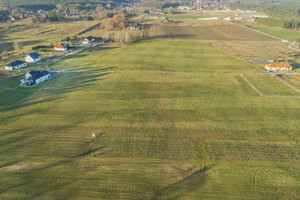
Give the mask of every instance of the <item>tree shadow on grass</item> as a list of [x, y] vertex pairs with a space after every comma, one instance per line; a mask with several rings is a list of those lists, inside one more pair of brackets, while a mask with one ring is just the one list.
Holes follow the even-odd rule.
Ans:
[[[1, 53], [6, 50], [7, 51], [13, 51], [14, 49], [14, 42], [8, 41], [10, 42], [4, 42], [0, 43], [0, 46], [3, 48], [0, 48], [0, 53]], [[33, 45], [38, 44], [44, 41], [40, 40], [31, 40], [33, 41], [28, 41], [20, 42], [21, 44], [25, 46], [29, 45]]]
[[178, 199], [190, 193], [195, 191], [201, 187], [206, 181], [207, 177], [206, 172], [212, 167], [207, 167], [197, 171], [181, 180], [168, 186], [157, 192], [155, 196], [152, 198], [153, 200], [158, 199]]

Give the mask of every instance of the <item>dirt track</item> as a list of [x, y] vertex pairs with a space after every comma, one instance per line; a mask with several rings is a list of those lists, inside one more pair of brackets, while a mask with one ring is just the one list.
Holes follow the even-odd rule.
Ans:
[[253, 41], [277, 41], [277, 39], [268, 36], [251, 30], [241, 26], [236, 25], [231, 23], [217, 24], [213, 23], [212, 24], [206, 23], [202, 23], [204, 24], [199, 23], [198, 25], [182, 25], [170, 24], [172, 25], [166, 24], [145, 24], [143, 35], [143, 38], [171, 38], [188, 39], [211, 40], [232, 40]]

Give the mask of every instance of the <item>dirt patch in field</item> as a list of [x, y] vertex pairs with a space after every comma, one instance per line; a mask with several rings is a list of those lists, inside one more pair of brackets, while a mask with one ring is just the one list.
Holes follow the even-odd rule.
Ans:
[[163, 171], [168, 174], [178, 174], [182, 176], [185, 176], [189, 174], [194, 173], [197, 169], [197, 167], [195, 165], [185, 164], [180, 165], [176, 164], [177, 165], [171, 164], [165, 164], [161, 167], [163, 167]]
[[10, 165], [3, 167], [0, 168], [0, 172], [2, 171], [9, 172], [13, 172], [22, 170], [28, 167], [29, 165], [29, 163], [20, 163], [16, 164]]
[[170, 24], [145, 24], [143, 34], [143, 38], [171, 38], [188, 39], [211, 40], [224, 40], [229, 41], [233, 40], [240, 41], [277, 41], [277, 39], [268, 36], [251, 30], [244, 27], [240, 26], [230, 23], [212, 23], [210, 24], [205, 22], [203, 23], [196, 23], [187, 25], [183, 23], [182, 25]]
[[293, 52], [293, 50], [289, 49], [286, 43], [282, 43], [281, 41], [214, 41], [213, 44], [219, 49], [229, 55], [241, 59], [251, 61], [259, 60], [260, 61], [274, 60], [281, 59], [285, 59], [289, 58], [289, 54]]

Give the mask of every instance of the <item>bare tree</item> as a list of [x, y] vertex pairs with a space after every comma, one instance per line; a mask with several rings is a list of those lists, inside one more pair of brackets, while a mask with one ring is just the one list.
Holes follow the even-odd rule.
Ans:
[[20, 43], [16, 41], [15, 43], [14, 41], [14, 49], [16, 52], [20, 52], [23, 48], [23, 45]]

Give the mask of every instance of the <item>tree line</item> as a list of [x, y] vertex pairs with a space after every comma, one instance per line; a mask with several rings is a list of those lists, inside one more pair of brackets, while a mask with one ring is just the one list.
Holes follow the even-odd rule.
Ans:
[[0, 5], [2, 6], [11, 8], [23, 6], [24, 7], [40, 6], [41, 5], [45, 6], [49, 5], [48, 6], [59, 4], [102, 4], [112, 3], [117, 2], [117, 3], [126, 2], [131, 2], [128, 0], [50, 0], [52, 1], [46, 0], [0, 0]]
[[254, 10], [265, 13], [273, 17], [287, 18], [296, 19], [300, 19], [300, 4], [290, 5], [271, 5], [267, 4], [265, 5], [257, 4], [259, 5], [253, 4], [248, 4], [238, 3], [234, 3], [236, 4], [231, 4], [230, 7], [232, 9]]
[[255, 20], [258, 23], [267, 25], [272, 26], [276, 26], [288, 29], [296, 29], [296, 30], [300, 29], [300, 20], [290, 19], [286, 19], [268, 18], [259, 18]]

